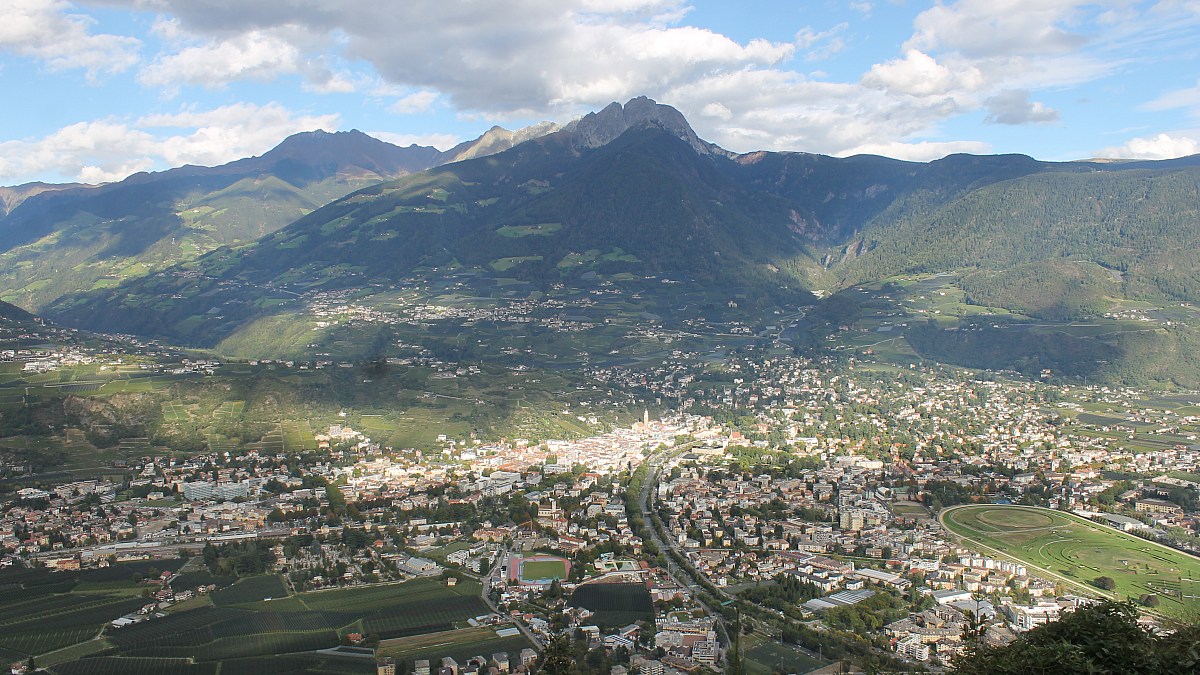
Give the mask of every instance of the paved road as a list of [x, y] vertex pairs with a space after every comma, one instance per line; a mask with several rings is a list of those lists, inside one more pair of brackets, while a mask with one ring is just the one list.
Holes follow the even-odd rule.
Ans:
[[[654, 518], [648, 506], [650, 490], [657, 485], [661, 468], [669, 456], [656, 454], [647, 460], [650, 464], [650, 471], [639, 495], [639, 501], [645, 518]], [[681, 551], [674, 542], [664, 543], [652, 521], [650, 527], [651, 537], [660, 549], [674, 551], [686, 560]], [[696, 602], [710, 614], [716, 617], [718, 622], [723, 626], [729, 635], [730, 628], [722, 616], [696, 597]], [[799, 645], [788, 644], [785, 646], [820, 660], [826, 660], [818, 654]], [[692, 583], [683, 584], [695, 591], [702, 590], [690, 569], [683, 569]], [[718, 595], [728, 601], [738, 600], [726, 590], [716, 587]], [[754, 625], [769, 625], [754, 617], [743, 617]], [[874, 652], [896, 658], [897, 654], [873, 648]], [[671, 577], [677, 583], [681, 582], [668, 570]]]
[[[646, 460], [650, 467], [645, 481], [638, 496], [639, 503], [644, 518], [648, 520], [648, 526], [651, 538], [661, 551], [673, 551], [683, 559], [687, 559], [672, 541], [665, 542], [659, 534], [658, 529], [655, 525], [656, 513], [651, 512], [649, 494], [657, 486], [660, 475], [661, 468], [670, 457], [667, 453], [660, 454], [656, 453]], [[686, 574], [687, 582], [682, 581], [674, 572], [672, 560], [668, 555], [668, 564], [667, 575], [678, 585], [692, 589], [693, 599], [710, 615], [714, 616], [720, 624], [728, 630], [723, 616], [698, 598], [696, 592], [702, 589], [690, 569], [680, 568], [680, 571]], [[731, 599], [726, 593], [720, 592], [725, 598]], [[678, 449], [674, 454], [683, 451]]]
[[[480, 578], [481, 584], [481, 598], [493, 613], [500, 614], [499, 610], [490, 597], [490, 592], [493, 579], [498, 575], [502, 564], [510, 553], [506, 550], [498, 555], [491, 569]], [[520, 620], [514, 619], [514, 623], [523, 634], [535, 647], [539, 652], [544, 649], [544, 642], [525, 626]]]

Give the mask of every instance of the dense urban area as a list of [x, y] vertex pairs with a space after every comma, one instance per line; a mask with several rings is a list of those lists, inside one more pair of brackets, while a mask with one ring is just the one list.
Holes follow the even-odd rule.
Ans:
[[[319, 428], [291, 419], [276, 439], [182, 452], [137, 438], [112, 440], [119, 453], [81, 472], [34, 467], [20, 433], [3, 440], [0, 580], [17, 601], [4, 612], [0, 651], [17, 674], [31, 668], [143, 660], [146, 668], [251, 667], [269, 654], [305, 651], [361, 671], [451, 675], [534, 670], [548, 660], [567, 658], [593, 672], [658, 674], [709, 670], [736, 673], [807, 672], [822, 668], [939, 669], [952, 662], [972, 633], [998, 645], [1100, 597], [1134, 601], [1146, 621], [1166, 628], [1196, 612], [1200, 563], [1183, 552], [1199, 550], [1200, 398], [935, 366], [894, 366], [844, 357], [813, 361], [780, 351], [746, 349], [717, 361], [679, 350], [651, 366], [592, 367], [587, 376], [628, 400], [646, 402], [639, 416], [573, 438], [488, 438], [442, 434], [426, 447], [394, 447], [355, 425], [353, 412]], [[46, 378], [77, 366], [205, 380], [227, 365], [126, 343], [123, 354], [87, 349], [11, 349], [3, 355], [13, 375]], [[56, 430], [58, 444], [103, 442], [94, 428]], [[469, 377], [478, 367], [429, 359], [440, 372]], [[337, 367], [316, 362], [279, 364], [293, 369]], [[1119, 551], [1112, 560], [1094, 556], [1095, 547]]]

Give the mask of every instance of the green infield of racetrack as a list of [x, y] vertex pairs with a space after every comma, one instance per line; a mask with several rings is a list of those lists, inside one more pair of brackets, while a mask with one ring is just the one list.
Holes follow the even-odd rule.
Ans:
[[[1031, 575], [1069, 582], [1099, 595], [1136, 600], [1143, 595], [1153, 593], [1159, 596], [1160, 604], [1156, 611], [1168, 616], [1189, 619], [1200, 618], [1200, 559], [1067, 513], [1034, 507], [994, 505], [965, 505], [944, 510], [939, 517], [943, 525], [985, 555], [1001, 554], [1026, 564]], [[1113, 593], [1100, 592], [1091, 582], [1102, 575], [1117, 582]]]

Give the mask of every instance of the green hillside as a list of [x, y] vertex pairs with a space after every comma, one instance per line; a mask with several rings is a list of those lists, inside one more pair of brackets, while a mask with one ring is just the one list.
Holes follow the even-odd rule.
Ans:
[[[1017, 155], [985, 156], [954, 155], [924, 164], [863, 155], [842, 159], [799, 153], [752, 153], [736, 157], [698, 140], [675, 110], [640, 100], [616, 106], [495, 155], [450, 164], [362, 189], [268, 233], [271, 214], [310, 208], [293, 180], [281, 176], [237, 181], [186, 202], [187, 236], [169, 239], [198, 251], [225, 244], [189, 261], [161, 252], [166, 234], [108, 240], [96, 214], [77, 214], [78, 225], [53, 236], [91, 241], [75, 258], [59, 239], [38, 245], [57, 254], [49, 275], [23, 292], [51, 295], [70, 285], [79, 289], [45, 306], [47, 316], [75, 327], [152, 336], [241, 356], [299, 357], [319, 353], [371, 358], [406, 340], [488, 358], [514, 346], [507, 328], [466, 320], [424, 334], [402, 327], [423, 325], [421, 303], [453, 305], [453, 312], [488, 314], [536, 302], [547, 318], [588, 317], [596, 336], [614, 319], [665, 320], [680, 328], [693, 322], [745, 322], [765, 332], [776, 314], [787, 317], [825, 297], [796, 327], [778, 335], [800, 349], [852, 348], [875, 352], [868, 339], [840, 341], [837, 328], [856, 324], [856, 289], [870, 285], [873, 301], [894, 301], [890, 310], [913, 319], [892, 335], [904, 339], [901, 357], [939, 360], [966, 366], [1128, 381], [1200, 382], [1198, 319], [1188, 303], [1200, 301], [1200, 173], [1198, 162], [1048, 163]], [[899, 279], [947, 275], [953, 307], [916, 311]], [[333, 297], [382, 313], [369, 329], [348, 319], [329, 320], [323, 308]], [[104, 251], [151, 241], [142, 257], [159, 262], [103, 269]], [[540, 354], [593, 354], [608, 338], [575, 338], [575, 350], [562, 344]], [[14, 278], [38, 267], [35, 260], [14, 258], [7, 269]], [[601, 296], [620, 296], [607, 316], [592, 311]], [[257, 195], [270, 193], [269, 207], [255, 207]], [[219, 243], [210, 231], [239, 234]], [[481, 335], [467, 341], [462, 328]]]
[[[1169, 298], [1193, 301], [1200, 300], [1200, 254], [1194, 245], [1200, 232], [1200, 169], [1190, 168], [1159, 170], [1138, 169], [1076, 172], [1042, 172], [981, 187], [945, 204], [924, 208], [909, 208], [889, 218], [875, 218], [864, 235], [871, 243], [870, 251], [831, 270], [836, 284], [842, 287], [898, 274], [969, 269], [1007, 270], [1037, 261], [1087, 261], [1117, 272], [1121, 283], [1118, 294], [1133, 298]], [[997, 296], [1002, 307], [1011, 299]]]
[[359, 188], [430, 166], [436, 153], [432, 148], [398, 148], [356, 132], [334, 134], [318, 133], [295, 135], [267, 154], [214, 168], [186, 167], [156, 174], [138, 174], [122, 182], [96, 187], [75, 187], [38, 193], [22, 200], [10, 213], [0, 215], [0, 299], [37, 311], [62, 296], [112, 287], [178, 263], [194, 259], [221, 246], [246, 244], [270, 233], [325, 204]]
[[492, 157], [462, 162], [363, 190], [336, 202], [251, 245], [219, 250], [161, 274], [57, 303], [50, 312], [68, 323], [104, 330], [161, 335], [180, 342], [210, 346], [261, 316], [294, 310], [297, 296], [320, 291], [394, 284], [403, 279], [453, 274], [471, 277], [511, 278], [544, 292], [556, 284], [590, 284], [599, 279], [624, 275], [639, 279], [664, 276], [673, 281], [732, 291], [748, 288], [750, 304], [767, 304], [777, 298], [797, 302], [807, 297], [795, 261], [805, 258], [803, 245], [790, 232], [783, 201], [749, 191], [718, 169], [722, 158], [700, 156], [674, 136], [658, 128], [640, 128], [607, 145], [578, 155], [565, 136], [550, 136]]

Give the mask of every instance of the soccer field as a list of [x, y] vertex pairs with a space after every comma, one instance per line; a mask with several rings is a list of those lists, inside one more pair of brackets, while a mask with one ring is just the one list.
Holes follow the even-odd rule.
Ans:
[[1190, 580], [1200, 580], [1200, 560], [1177, 551], [1062, 512], [1028, 507], [989, 505], [970, 505], [946, 509], [940, 519], [950, 531], [977, 545], [983, 553], [1001, 553], [1029, 565], [1031, 575], [1045, 572], [1086, 587], [1102, 595], [1091, 583], [1096, 577], [1107, 576], [1117, 583], [1112, 595], [1119, 599], [1137, 599], [1144, 594], [1157, 594], [1160, 600], [1159, 613], [1182, 617], [1200, 610], [1196, 595], [1197, 584]]
[[522, 563], [521, 572], [522, 580], [531, 581], [550, 579], [562, 579], [566, 577], [567, 573], [566, 565], [563, 561], [557, 560], [527, 560]]

